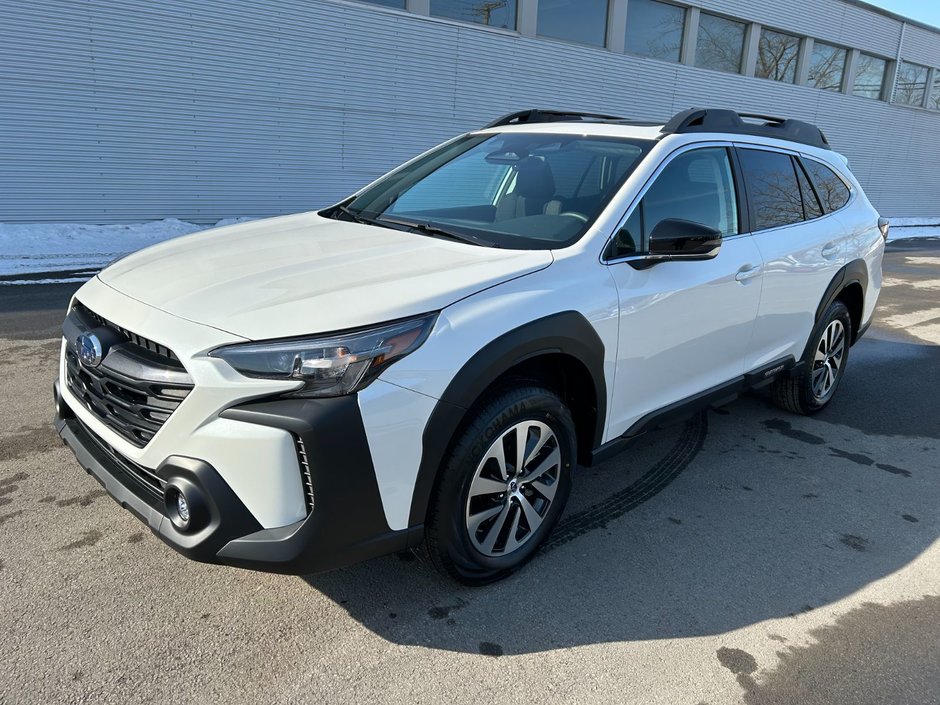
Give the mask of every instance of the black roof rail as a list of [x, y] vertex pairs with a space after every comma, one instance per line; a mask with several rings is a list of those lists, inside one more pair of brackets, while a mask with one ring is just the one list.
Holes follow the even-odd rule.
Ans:
[[625, 120], [625, 118], [602, 114], [562, 111], [547, 109], [530, 109], [507, 114], [481, 128], [486, 129], [511, 125], [571, 121], [618, 121]]
[[[719, 109], [690, 108], [674, 115], [662, 128], [662, 134], [678, 134], [700, 132], [715, 132], [754, 135], [775, 138], [799, 143], [825, 149], [831, 148], [823, 132], [814, 125], [803, 121], [751, 113], [738, 113], [732, 110]], [[745, 122], [745, 119], [762, 121], [761, 123]]]

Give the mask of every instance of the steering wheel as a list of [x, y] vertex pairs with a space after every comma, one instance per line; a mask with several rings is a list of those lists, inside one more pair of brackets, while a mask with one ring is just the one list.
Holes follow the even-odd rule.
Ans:
[[577, 219], [585, 223], [588, 221], [588, 217], [581, 213], [571, 211], [559, 213], [559, 216], [566, 217], [572, 217]]

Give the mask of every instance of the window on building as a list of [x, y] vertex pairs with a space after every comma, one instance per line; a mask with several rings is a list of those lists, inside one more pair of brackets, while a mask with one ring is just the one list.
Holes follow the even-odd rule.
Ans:
[[702, 224], [718, 230], [724, 237], [738, 233], [737, 202], [728, 152], [724, 147], [709, 147], [685, 152], [669, 162], [647, 191], [611, 244], [607, 256], [613, 258], [648, 251], [649, 235], [660, 222], [666, 219], [682, 219]]
[[695, 58], [695, 66], [736, 73], [741, 71], [746, 24], [706, 13], [700, 13]]
[[752, 229], [755, 231], [784, 226], [804, 220], [803, 204], [800, 187], [791, 157], [783, 153], [741, 148], [738, 152], [751, 205]]
[[608, 0], [540, 0], [538, 4], [537, 23], [537, 33], [542, 36], [566, 40], [578, 43], [597, 46], [605, 46], [608, 14]]
[[629, 0], [625, 43], [626, 51], [665, 60], [679, 62], [685, 16], [684, 8], [655, 0]]
[[755, 76], [790, 83], [795, 83], [800, 43], [800, 39], [795, 36], [762, 28], [760, 36]]
[[848, 202], [850, 195], [849, 189], [845, 183], [833, 170], [819, 162], [809, 159], [804, 159], [803, 163], [815, 186], [824, 209], [827, 213], [840, 209]]
[[928, 107], [934, 110], [940, 110], [940, 70], [935, 69], [933, 82], [929, 100], [928, 101]]
[[516, 30], [517, 6], [517, 0], [430, 0], [430, 15], [435, 16], [450, 18], [462, 21], [475, 23], [512, 30]]
[[924, 105], [927, 84], [928, 68], [923, 66], [903, 61], [899, 63], [894, 98], [895, 103], [920, 107]]
[[813, 46], [813, 50], [810, 60], [807, 85], [826, 90], [841, 91], [847, 55], [846, 49], [816, 41]]
[[361, 0], [368, 3], [373, 4], [399, 9], [405, 9], [406, 0]]
[[858, 60], [853, 90], [853, 95], [877, 99], [881, 99], [883, 95], [883, 90], [887, 61], [869, 54], [861, 53]]

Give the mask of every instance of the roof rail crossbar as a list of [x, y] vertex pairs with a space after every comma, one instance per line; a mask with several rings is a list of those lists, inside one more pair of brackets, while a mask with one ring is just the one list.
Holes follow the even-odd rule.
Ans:
[[[715, 132], [764, 136], [808, 145], [824, 149], [832, 149], [823, 132], [816, 126], [803, 121], [751, 113], [740, 113], [725, 109], [690, 108], [677, 114], [662, 127], [662, 134], [676, 134], [700, 132]], [[762, 120], [763, 124], [746, 123], [743, 118]]]
[[569, 121], [610, 120], [615, 121], [624, 120], [625, 118], [603, 114], [561, 111], [546, 109], [530, 109], [507, 114], [486, 125], [482, 129], [487, 129], [511, 125]]

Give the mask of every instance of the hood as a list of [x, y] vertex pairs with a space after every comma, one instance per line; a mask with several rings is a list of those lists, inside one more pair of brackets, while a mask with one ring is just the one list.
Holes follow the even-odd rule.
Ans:
[[227, 226], [168, 241], [123, 258], [97, 275], [108, 286], [167, 313], [253, 340], [307, 335], [363, 326], [437, 310], [483, 289], [548, 266], [553, 260], [549, 251], [499, 249], [475, 246], [385, 228], [323, 218], [312, 212]]

